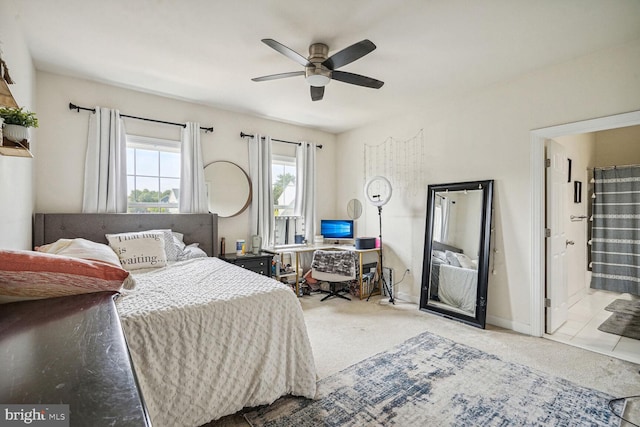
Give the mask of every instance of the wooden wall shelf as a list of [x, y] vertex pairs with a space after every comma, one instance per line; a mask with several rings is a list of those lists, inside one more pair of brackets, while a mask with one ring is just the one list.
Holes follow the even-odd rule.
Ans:
[[15, 100], [7, 84], [4, 79], [0, 78], [0, 106], [4, 106], [18, 108], [18, 105]]
[[3, 137], [2, 143], [4, 143], [0, 147], [0, 154], [6, 156], [25, 157], [32, 158], [33, 156], [29, 149], [29, 144], [26, 140], [22, 141], [22, 146], [11, 141]]
[[[22, 145], [13, 142], [3, 137], [2, 140], [2, 144], [0, 147], [0, 155], [8, 156], [33, 158], [33, 156], [29, 149], [29, 145], [28, 141], [22, 141]], [[0, 106], [18, 108], [18, 105], [13, 96], [5, 80], [0, 77]]]

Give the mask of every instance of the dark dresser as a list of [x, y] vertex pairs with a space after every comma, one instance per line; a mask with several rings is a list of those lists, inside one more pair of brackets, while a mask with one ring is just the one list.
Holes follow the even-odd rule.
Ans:
[[251, 253], [247, 253], [244, 255], [239, 256], [234, 253], [220, 255], [220, 258], [228, 262], [271, 278], [271, 267], [273, 254], [264, 253], [260, 253], [256, 255]]
[[114, 301], [117, 292], [100, 292], [72, 296], [6, 304], [0, 305], [0, 404], [19, 405], [26, 411], [33, 405], [68, 405], [68, 426], [151, 426], [150, 420], [139, 388]]

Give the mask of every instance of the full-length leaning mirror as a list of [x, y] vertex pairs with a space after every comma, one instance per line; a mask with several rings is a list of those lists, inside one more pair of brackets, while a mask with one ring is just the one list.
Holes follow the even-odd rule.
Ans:
[[481, 328], [485, 328], [490, 250], [491, 222], [493, 191], [493, 180], [447, 184], [429, 185], [428, 189], [427, 210], [420, 309], [426, 311], [461, 321]]
[[213, 213], [217, 213], [219, 217], [231, 217], [242, 213], [249, 205], [251, 201], [252, 189], [250, 178], [242, 168], [234, 163], [227, 161], [215, 161], [204, 166], [204, 172], [207, 192], [209, 211]]

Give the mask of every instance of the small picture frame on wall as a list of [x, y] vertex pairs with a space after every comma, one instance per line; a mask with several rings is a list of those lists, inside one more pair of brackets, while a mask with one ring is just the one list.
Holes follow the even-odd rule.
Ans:
[[567, 182], [571, 182], [572, 168], [572, 160], [569, 158], [567, 158], [567, 178], [568, 176]]
[[574, 203], [581, 203], [582, 195], [582, 182], [580, 181], [574, 181]]

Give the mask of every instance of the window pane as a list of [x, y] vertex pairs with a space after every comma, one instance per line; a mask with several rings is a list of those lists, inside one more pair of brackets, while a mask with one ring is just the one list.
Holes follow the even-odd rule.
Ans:
[[180, 178], [180, 153], [166, 152], [160, 152], [160, 176], [167, 177]]
[[274, 205], [274, 216], [289, 215], [293, 215], [295, 206], [296, 186], [296, 170], [294, 158], [284, 159], [285, 160], [275, 159], [272, 162], [272, 186]]
[[[160, 183], [161, 199], [162, 203], [178, 203], [179, 201], [180, 180], [171, 178], [161, 178]], [[162, 199], [166, 198], [166, 200]]]
[[128, 201], [131, 202], [136, 200], [135, 197], [135, 178], [132, 176], [127, 176], [127, 189], [129, 193], [128, 197]]
[[136, 175], [159, 176], [158, 162], [159, 164], [159, 152], [155, 151], [140, 149], [136, 149]]
[[[135, 150], [131, 148], [127, 148], [126, 150], [127, 162], [127, 175], [133, 175], [134, 173]], [[131, 188], [133, 187], [128, 187]]]
[[136, 181], [137, 199], [138, 202], [158, 202], [159, 200], [158, 194], [159, 186], [158, 188], [159, 183], [157, 178], [137, 177]]
[[127, 135], [127, 180], [129, 212], [178, 212], [178, 201], [180, 182], [180, 171], [181, 163], [180, 142], [137, 136]]

